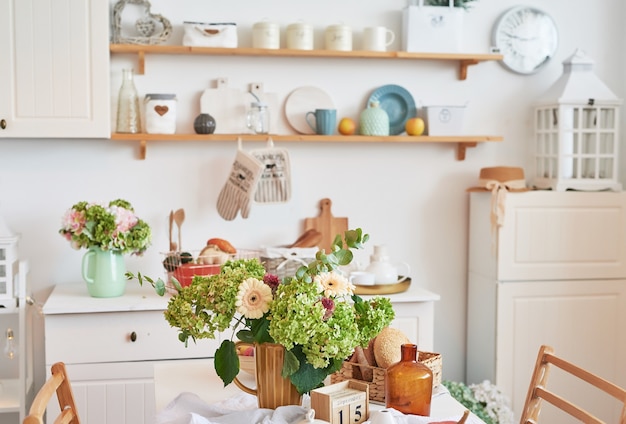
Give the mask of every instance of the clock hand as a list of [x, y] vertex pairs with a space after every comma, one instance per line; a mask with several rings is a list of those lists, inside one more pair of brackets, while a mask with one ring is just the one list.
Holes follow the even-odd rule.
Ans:
[[537, 37], [522, 37], [512, 33], [508, 32], [503, 32], [503, 34], [508, 36], [511, 38], [517, 39], [521, 41], [531, 41], [539, 38]]

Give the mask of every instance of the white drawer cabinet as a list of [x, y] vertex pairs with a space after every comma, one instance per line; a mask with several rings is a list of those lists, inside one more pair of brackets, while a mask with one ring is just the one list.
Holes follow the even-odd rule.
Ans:
[[[553, 346], [559, 354], [622, 386], [626, 386], [626, 367], [622, 359], [626, 354], [626, 194], [603, 192], [537, 192], [506, 194], [504, 225], [492, 233], [489, 216], [491, 197], [489, 193], [472, 193], [470, 199], [470, 222], [468, 298], [467, 383], [473, 383], [488, 379], [497, 384], [512, 400], [516, 417], [520, 416], [539, 346], [544, 343]], [[584, 392], [578, 387], [563, 379], [555, 372], [550, 383], [564, 388], [575, 398], [592, 408], [608, 422], [617, 422], [617, 409], [608, 399]], [[555, 416], [548, 409], [542, 413], [544, 421], [556, 424], [569, 421]]]
[[57, 285], [44, 305], [46, 369], [59, 360], [66, 363], [77, 400], [77, 407], [82, 420], [91, 424], [148, 424], [153, 422], [155, 411], [153, 376], [153, 366], [156, 361], [212, 357], [221, 340], [200, 340], [196, 345], [191, 341], [187, 347], [177, 339], [177, 329], [171, 328], [163, 316], [169, 298], [156, 295], [151, 287], [129, 283], [126, 294], [121, 297], [106, 299], [91, 298], [84, 284]]

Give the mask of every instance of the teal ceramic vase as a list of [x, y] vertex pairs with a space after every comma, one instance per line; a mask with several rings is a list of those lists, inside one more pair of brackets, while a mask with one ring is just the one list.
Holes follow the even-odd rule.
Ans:
[[92, 297], [103, 298], [119, 297], [125, 293], [126, 282], [125, 274], [126, 270], [123, 254], [115, 251], [106, 251], [92, 246], [85, 254], [82, 261], [82, 277], [87, 284], [88, 292]]
[[360, 115], [360, 131], [362, 135], [379, 136], [388, 136], [390, 130], [389, 117], [386, 111], [380, 107], [379, 101], [372, 101], [365, 110], [362, 111]]

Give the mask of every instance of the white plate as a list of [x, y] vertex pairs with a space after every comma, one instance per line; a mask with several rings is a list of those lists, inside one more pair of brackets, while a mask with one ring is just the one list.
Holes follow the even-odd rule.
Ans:
[[290, 126], [299, 133], [304, 134], [314, 134], [315, 132], [309, 125], [306, 120], [306, 113], [310, 111], [314, 112], [317, 109], [334, 109], [335, 107], [331, 97], [326, 92], [319, 88], [311, 86], [305, 86], [296, 89], [290, 93], [285, 102], [285, 116]]

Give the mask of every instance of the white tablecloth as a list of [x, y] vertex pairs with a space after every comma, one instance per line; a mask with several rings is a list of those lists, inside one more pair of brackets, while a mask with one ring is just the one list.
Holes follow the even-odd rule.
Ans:
[[[222, 382], [216, 374], [211, 360], [186, 360], [155, 364], [155, 392], [157, 411], [156, 424], [211, 424], [215, 423], [242, 424], [287, 424], [298, 423], [306, 418], [309, 402], [308, 395], [303, 398], [303, 406], [294, 406], [280, 407], [275, 410], [259, 409], [256, 397], [242, 392], [234, 384], [224, 387]], [[393, 410], [396, 424], [425, 424], [433, 422], [451, 420], [458, 421], [466, 409], [451, 396], [443, 386], [439, 386], [432, 399], [430, 417], [422, 417], [402, 414]], [[484, 422], [471, 413], [466, 423], [471, 424], [484, 424]], [[370, 403], [370, 411], [383, 409], [384, 406]], [[253, 376], [248, 376], [249, 381], [243, 381], [250, 386], [254, 384]]]

